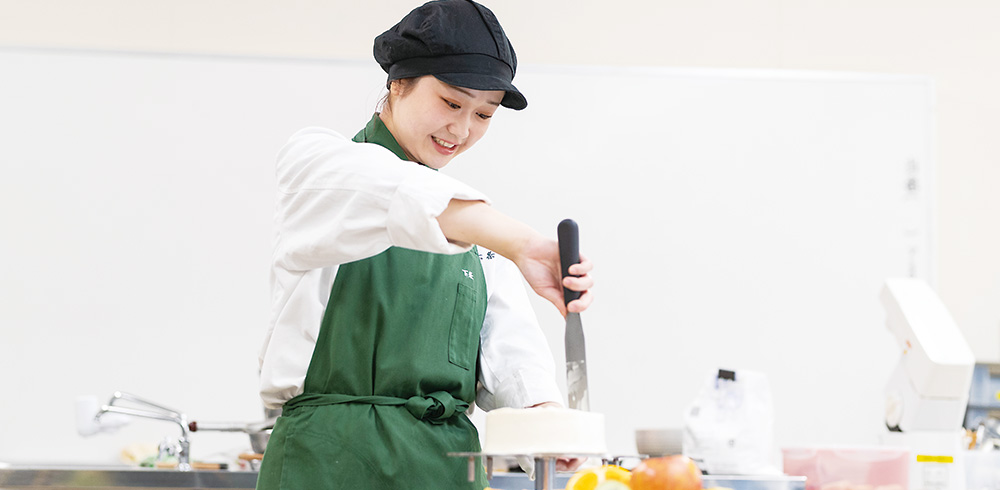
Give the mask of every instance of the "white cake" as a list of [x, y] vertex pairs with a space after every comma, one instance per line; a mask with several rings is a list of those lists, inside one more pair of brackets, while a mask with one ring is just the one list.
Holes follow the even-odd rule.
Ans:
[[604, 414], [562, 408], [546, 407], [524, 409], [502, 408], [487, 412], [485, 422], [485, 438], [483, 452], [496, 455], [560, 454], [602, 454], [607, 452], [606, 446]]

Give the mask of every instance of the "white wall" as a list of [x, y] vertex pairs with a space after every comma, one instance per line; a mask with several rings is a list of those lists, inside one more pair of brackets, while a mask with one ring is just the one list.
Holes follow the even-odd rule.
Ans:
[[[898, 356], [876, 297], [885, 277], [912, 276], [932, 280], [933, 86], [927, 78], [800, 72], [524, 66], [519, 84], [537, 98], [530, 111], [500, 113], [484, 141], [444, 171], [488, 193], [499, 208], [550, 234], [564, 216], [581, 222], [583, 249], [600, 267], [599, 303], [586, 312], [592, 408], [607, 415], [609, 446], [616, 454], [634, 453], [633, 433], [638, 428], [682, 425], [682, 414], [707, 374], [719, 368], [758, 370], [770, 378], [776, 407], [775, 437], [779, 444], [875, 442], [880, 431], [883, 385]], [[0, 256], [10, 257], [0, 295], [12, 301], [0, 313], [0, 323], [19, 327], [0, 347], [0, 356], [31, 375], [2, 378], [0, 392], [23, 393], [40, 384], [50, 388], [31, 397], [37, 408], [21, 415], [16, 405], [0, 405], [0, 418], [25, 421], [6, 430], [0, 458], [62, 460], [111, 457], [139, 429], [176, 433], [162, 423], [135, 423], [115, 437], [76, 438], [70, 417], [74, 396], [124, 390], [182, 409], [197, 421], [260, 419], [252, 358], [269, 316], [265, 275], [270, 255], [272, 159], [286, 137], [301, 126], [322, 125], [350, 134], [368, 117], [384, 75], [368, 63], [0, 49], [0, 64], [11, 70], [0, 82], [0, 133], [11, 138], [0, 152], [10, 171], [0, 185], [0, 220], [12, 224]], [[536, 299], [535, 309], [559, 367], [563, 366], [563, 321], [552, 306]], [[628, 94], [649, 85], [662, 86], [664, 94], [640, 106], [608, 97], [577, 105], [592, 93]], [[198, 433], [193, 447], [199, 459], [216, 450], [210, 435]]]
[[[523, 63], [558, 64], [803, 69], [927, 75], [935, 80], [937, 91], [938, 290], [982, 361], [1000, 362], [1000, 252], [1000, 227], [995, 225], [1000, 211], [1000, 194], [993, 189], [1000, 178], [1000, 100], [1000, 64], [994, 62], [1000, 35], [994, 20], [1000, 17], [1000, 4], [987, 0], [913, 2], [905, 0], [800, 2], [784, 0], [743, 2], [676, 0], [655, 1], [625, 0], [619, 2], [503, 0], [488, 3], [503, 23]], [[120, 49], [124, 50], [371, 59], [371, 40], [419, 2], [399, 0], [380, 1], [375, 9], [365, 2], [336, 0], [283, 2], [223, 0], [213, 2], [160, 0], [145, 1], [0, 0], [0, 45]], [[655, 97], [655, 86], [635, 98]]]

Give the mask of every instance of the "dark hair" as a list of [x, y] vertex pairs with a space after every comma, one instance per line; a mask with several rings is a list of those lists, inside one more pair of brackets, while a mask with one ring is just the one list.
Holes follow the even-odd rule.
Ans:
[[393, 80], [389, 83], [388, 90], [379, 100], [376, 107], [376, 111], [381, 112], [387, 108], [391, 113], [391, 105], [390, 101], [391, 89], [391, 84], [395, 83], [399, 86], [400, 96], [406, 96], [413, 88], [417, 79], [415, 76], [410, 78], [404, 78]]

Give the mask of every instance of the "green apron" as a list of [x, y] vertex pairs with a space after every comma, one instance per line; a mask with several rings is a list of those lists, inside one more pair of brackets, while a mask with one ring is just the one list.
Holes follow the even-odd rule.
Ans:
[[[390, 489], [482, 489], [488, 485], [482, 465], [477, 465], [476, 482], [468, 482], [468, 459], [447, 456], [448, 452], [480, 452], [478, 433], [464, 412], [474, 402], [479, 339], [486, 308], [485, 282], [477, 250], [455, 255], [435, 254], [393, 247], [373, 257], [339, 266], [304, 383], [304, 393], [287, 401], [270, 437], [257, 482], [257, 490]], [[376, 115], [353, 141], [378, 143], [404, 158], [402, 150]]]

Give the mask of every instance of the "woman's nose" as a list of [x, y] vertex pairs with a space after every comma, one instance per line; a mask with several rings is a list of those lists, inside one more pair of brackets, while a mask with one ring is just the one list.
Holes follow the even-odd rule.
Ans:
[[457, 137], [464, 141], [469, 135], [471, 123], [467, 117], [463, 116], [459, 116], [452, 121], [449, 130]]

